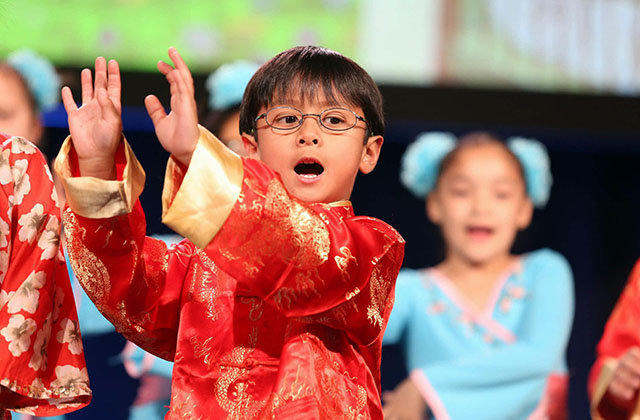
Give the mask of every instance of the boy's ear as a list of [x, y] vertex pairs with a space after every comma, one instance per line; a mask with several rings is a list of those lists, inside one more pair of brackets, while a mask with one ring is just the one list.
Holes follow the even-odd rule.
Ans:
[[242, 143], [248, 157], [256, 159], [259, 159], [258, 148], [257, 142], [254, 136], [243, 132], [242, 135]]
[[365, 174], [371, 173], [375, 167], [379, 158], [381, 150], [382, 145], [384, 141], [383, 136], [372, 136], [367, 139], [367, 142], [364, 148], [360, 164], [360, 171]]

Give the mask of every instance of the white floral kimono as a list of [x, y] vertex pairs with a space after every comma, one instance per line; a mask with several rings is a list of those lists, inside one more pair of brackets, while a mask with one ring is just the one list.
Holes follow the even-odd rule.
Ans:
[[11, 418], [8, 410], [42, 416], [49, 416], [73, 411], [88, 404], [91, 396], [77, 316], [65, 261], [60, 246], [60, 213], [50, 171], [43, 156], [32, 144], [20, 137], [8, 138], [0, 134], [2, 145], [0, 149], [0, 418]]

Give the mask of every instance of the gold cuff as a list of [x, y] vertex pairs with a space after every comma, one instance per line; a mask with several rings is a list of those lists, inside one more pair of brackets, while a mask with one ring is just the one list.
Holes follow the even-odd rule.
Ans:
[[168, 161], [162, 199], [163, 210], [162, 221], [177, 233], [187, 238], [200, 248], [205, 248], [221, 228], [232, 210], [240, 195], [244, 172], [241, 158], [227, 147], [203, 127], [200, 127], [200, 137], [191, 159], [188, 169], [179, 185], [175, 186], [180, 170], [172, 158]]
[[135, 204], [144, 187], [145, 179], [145, 173], [125, 138], [123, 137], [126, 162], [122, 180], [105, 180], [93, 177], [72, 177], [69, 155], [73, 144], [69, 135], [63, 144], [55, 162], [55, 170], [60, 176], [66, 192], [66, 199], [73, 212], [81, 216], [94, 219], [107, 218], [129, 213]]

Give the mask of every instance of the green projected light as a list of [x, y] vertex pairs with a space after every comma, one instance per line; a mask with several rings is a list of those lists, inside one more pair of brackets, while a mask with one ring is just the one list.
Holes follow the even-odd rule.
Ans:
[[97, 55], [118, 59], [125, 70], [154, 70], [158, 59], [166, 59], [167, 48], [172, 45], [177, 47], [194, 70], [208, 71], [227, 61], [240, 58], [262, 61], [292, 46], [310, 44], [323, 45], [349, 56], [353, 55], [356, 35], [357, 0], [313, 0], [304, 2], [289, 0], [236, 0], [230, 1], [206, 0], [0, 0], [0, 58], [17, 49], [29, 48], [48, 56], [57, 66], [90, 66]]
[[640, 39], [637, 35], [640, 0], [564, 0], [560, 2], [544, 0], [404, 0], [397, 2], [386, 0], [14, 0], [0, 0], [0, 58], [17, 49], [30, 48], [51, 59], [58, 66], [90, 67], [97, 55], [118, 59], [124, 70], [154, 71], [157, 60], [167, 58], [167, 47], [177, 46], [194, 72], [209, 72], [223, 63], [241, 58], [261, 62], [292, 46], [313, 44], [331, 48], [352, 58], [361, 65], [380, 83], [414, 85], [438, 84], [594, 93], [607, 92], [629, 95], [640, 95]]

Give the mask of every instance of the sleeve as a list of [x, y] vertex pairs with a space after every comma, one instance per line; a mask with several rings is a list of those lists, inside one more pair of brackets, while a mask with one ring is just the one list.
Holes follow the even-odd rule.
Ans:
[[0, 159], [0, 361], [0, 415], [5, 409], [33, 415], [52, 416], [76, 410], [87, 405], [91, 398], [91, 394], [73, 295], [60, 242], [60, 211], [50, 171], [43, 156], [32, 144], [22, 138], [14, 137], [2, 144]]
[[[543, 393], [548, 377], [560, 364], [564, 357], [573, 320], [574, 302], [572, 273], [566, 260], [557, 253], [545, 250], [538, 253], [537, 258], [530, 260], [526, 270], [530, 270], [532, 282], [527, 304], [515, 342], [468, 357], [434, 363], [411, 372], [411, 377], [424, 396], [427, 403], [437, 419], [493, 419], [524, 418], [531, 413], [542, 400]], [[487, 404], [486, 401], [500, 401], [500, 404]]]
[[[260, 297], [275, 307], [286, 316], [304, 318], [346, 331], [352, 339], [362, 344], [369, 344], [380, 336], [391, 308], [394, 284], [403, 257], [404, 241], [392, 228], [378, 220], [365, 217], [352, 217], [345, 211], [328, 204], [306, 205], [289, 196], [278, 175], [261, 162], [253, 159], [241, 159], [204, 129], [188, 169], [183, 176], [178, 165], [170, 161], [163, 199], [163, 221], [178, 233], [192, 240], [210, 256], [219, 268], [236, 279], [239, 284], [239, 292]], [[200, 197], [195, 201], [188, 197]]]
[[415, 280], [415, 270], [402, 269], [399, 274], [396, 282], [394, 303], [384, 335], [383, 340], [383, 345], [388, 345], [399, 344], [405, 331], [412, 313], [414, 309], [412, 303], [413, 301], [412, 296], [415, 290], [414, 286]]
[[138, 199], [144, 185], [144, 173], [125, 139], [122, 141], [116, 157], [118, 180], [110, 181], [78, 176], [77, 160], [69, 137], [63, 145], [56, 162], [56, 170], [61, 176], [67, 195], [68, 205], [63, 215], [69, 259], [78, 281], [101, 313], [128, 339], [148, 351], [162, 358], [173, 360], [176, 345], [182, 288], [191, 256], [194, 251], [191, 244], [183, 243], [169, 249], [163, 241], [145, 236], [146, 224], [144, 213]]
[[640, 402], [636, 394], [635, 408], [631, 414], [609, 403], [606, 392], [620, 357], [631, 347], [640, 345], [640, 259], [636, 264], [622, 293], [605, 327], [604, 333], [597, 347], [597, 358], [590, 372], [588, 385], [591, 402], [592, 418], [598, 420], [602, 419], [611, 420], [636, 418], [633, 416], [640, 416]]

